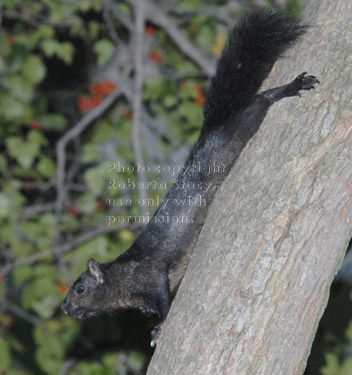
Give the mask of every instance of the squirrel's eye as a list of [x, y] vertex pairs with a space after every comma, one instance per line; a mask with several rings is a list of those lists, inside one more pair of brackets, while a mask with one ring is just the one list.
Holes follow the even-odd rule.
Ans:
[[85, 292], [86, 288], [84, 285], [80, 284], [81, 285], [78, 285], [75, 289], [78, 294], [81, 294]]

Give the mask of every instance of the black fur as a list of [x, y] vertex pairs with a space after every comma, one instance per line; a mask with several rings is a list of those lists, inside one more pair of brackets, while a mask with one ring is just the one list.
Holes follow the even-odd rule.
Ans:
[[268, 10], [247, 15], [231, 32], [226, 46], [219, 60], [216, 75], [213, 77], [204, 110], [204, 127], [215, 126], [223, 123], [237, 111], [244, 108], [250, 104], [265, 79], [271, 70], [274, 63], [306, 30], [306, 26], [299, 25], [290, 15], [272, 10]]
[[[304, 28], [296, 23], [287, 15], [272, 11], [264, 11], [248, 16], [236, 26], [230, 36], [229, 41], [219, 61], [216, 74], [211, 83], [204, 111], [204, 127], [177, 182], [166, 195], [164, 204], [160, 206], [151, 220], [128, 251], [112, 262], [101, 265], [92, 259], [88, 263], [88, 270], [80, 276], [71, 288], [62, 305], [62, 311], [70, 315], [83, 318], [95, 315], [106, 310], [122, 307], [136, 307], [145, 312], [159, 315], [161, 323], [152, 332], [152, 344], [154, 346], [170, 307], [170, 292], [176, 288], [182, 278], [202, 226], [209, 205], [212, 201], [215, 193], [232, 167], [245, 145], [258, 129], [270, 105], [281, 98], [299, 95], [299, 91], [312, 89], [318, 81], [314, 76], [306, 76], [304, 72], [289, 84], [257, 94], [258, 90], [278, 57], [304, 32]], [[191, 205], [198, 200], [201, 205]], [[181, 200], [185, 200], [186, 204], [180, 205]]]

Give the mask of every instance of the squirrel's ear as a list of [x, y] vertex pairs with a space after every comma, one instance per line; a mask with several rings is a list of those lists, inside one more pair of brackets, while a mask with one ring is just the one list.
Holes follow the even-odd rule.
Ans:
[[96, 280], [98, 284], [103, 284], [104, 282], [104, 276], [99, 263], [95, 260], [94, 259], [90, 259], [87, 264], [88, 271], [89, 271], [92, 277]]

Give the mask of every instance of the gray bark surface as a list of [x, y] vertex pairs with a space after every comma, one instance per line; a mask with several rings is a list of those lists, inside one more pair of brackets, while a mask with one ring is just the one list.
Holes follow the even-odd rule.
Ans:
[[247, 146], [217, 194], [208, 214], [189, 267], [173, 303], [148, 371], [148, 375], [224, 375], [237, 374], [279, 375], [302, 374], [319, 321], [326, 305], [332, 280], [340, 265], [352, 233], [352, 2], [344, 0], [330, 1], [313, 0], [307, 2], [304, 21], [314, 25], [305, 36], [278, 64], [274, 73], [265, 86], [274, 87], [288, 82], [305, 70], [319, 78], [321, 83], [315, 91], [303, 92], [301, 98], [287, 98], [273, 106], [259, 131]]

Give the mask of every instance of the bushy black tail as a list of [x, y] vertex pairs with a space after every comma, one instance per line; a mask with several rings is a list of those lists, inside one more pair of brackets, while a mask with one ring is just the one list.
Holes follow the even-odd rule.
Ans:
[[239, 22], [230, 34], [227, 44], [219, 60], [216, 73], [211, 82], [204, 110], [204, 128], [220, 126], [237, 111], [245, 108], [250, 102], [271, 70], [273, 65], [280, 55], [292, 45], [300, 35], [304, 33], [306, 27], [299, 24], [290, 16], [284, 13], [272, 10], [266, 10], [249, 15]]

